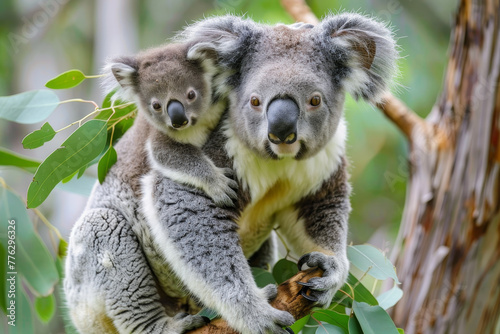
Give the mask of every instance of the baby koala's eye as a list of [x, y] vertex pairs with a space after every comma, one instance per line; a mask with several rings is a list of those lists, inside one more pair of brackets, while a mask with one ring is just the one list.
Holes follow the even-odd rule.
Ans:
[[321, 97], [318, 95], [316, 95], [311, 98], [310, 103], [313, 106], [318, 106], [321, 102]]
[[151, 104], [151, 105], [155, 111], [160, 111], [162, 107], [160, 103], [157, 101], [153, 101]]
[[189, 100], [193, 100], [196, 96], [196, 94], [194, 90], [190, 90], [187, 95], [187, 97]]
[[260, 101], [257, 97], [253, 96], [250, 101], [251, 105], [256, 107], [259, 106], [260, 106]]

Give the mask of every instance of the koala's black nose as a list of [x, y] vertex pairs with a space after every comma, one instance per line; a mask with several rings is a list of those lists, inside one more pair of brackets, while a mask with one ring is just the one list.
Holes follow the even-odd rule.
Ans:
[[292, 100], [287, 98], [285, 99], [276, 99], [270, 103], [267, 110], [268, 128], [268, 137], [271, 142], [275, 144], [280, 144], [282, 143], [291, 144], [295, 142], [297, 138], [297, 124], [300, 112], [298, 105]]
[[180, 102], [176, 101], [170, 101], [170, 102], [167, 107], [167, 112], [171, 120], [172, 125], [174, 128], [178, 128], [188, 123], [188, 119], [187, 119], [183, 105]]

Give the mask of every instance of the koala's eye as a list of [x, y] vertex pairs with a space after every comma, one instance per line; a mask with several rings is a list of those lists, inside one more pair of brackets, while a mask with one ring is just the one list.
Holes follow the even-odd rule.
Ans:
[[160, 111], [162, 107], [160, 103], [157, 101], [153, 101], [151, 105], [155, 111]]
[[189, 100], [193, 100], [196, 96], [196, 94], [194, 90], [190, 90], [187, 95], [187, 97]]
[[313, 106], [318, 106], [321, 102], [321, 97], [318, 95], [316, 95], [311, 98], [310, 103]]
[[260, 106], [260, 101], [257, 97], [253, 96], [250, 101], [251, 105], [256, 107], [259, 106]]

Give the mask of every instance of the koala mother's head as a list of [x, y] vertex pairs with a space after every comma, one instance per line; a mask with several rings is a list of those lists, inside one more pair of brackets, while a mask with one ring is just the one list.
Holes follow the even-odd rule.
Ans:
[[397, 54], [391, 32], [383, 25], [369, 18], [356, 14], [342, 14], [327, 17], [317, 26], [302, 24], [269, 26], [258, 24], [248, 19], [232, 16], [217, 17], [204, 20], [187, 28], [179, 38], [194, 44], [188, 52], [189, 57], [200, 58], [217, 56], [217, 61], [226, 72], [218, 79], [220, 92], [229, 94], [231, 105], [230, 117], [234, 132], [240, 139], [261, 156], [276, 159], [287, 157], [302, 159], [312, 156], [324, 147], [334, 135], [342, 117], [345, 92], [349, 92], [356, 100], [360, 97], [372, 103], [379, 102], [394, 72]]

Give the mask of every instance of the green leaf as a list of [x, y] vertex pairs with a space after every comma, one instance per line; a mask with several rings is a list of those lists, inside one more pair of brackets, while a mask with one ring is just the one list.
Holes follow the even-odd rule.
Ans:
[[108, 120], [109, 118], [109, 123], [114, 123], [117, 119], [125, 116], [134, 112], [137, 108], [135, 104], [132, 104], [124, 106], [127, 102], [120, 101], [116, 101], [115, 103], [115, 107], [114, 108], [115, 112], [113, 115], [113, 110], [111, 109], [104, 110], [99, 113], [94, 119], [103, 120]]
[[294, 333], [298, 333], [302, 330], [309, 320], [311, 316], [309, 315], [306, 316], [298, 320], [291, 326], [290, 327]]
[[320, 324], [316, 331], [316, 334], [346, 334], [346, 332], [342, 329], [336, 326], [329, 324]]
[[52, 89], [65, 89], [74, 87], [78, 85], [86, 79], [85, 75], [81, 71], [77, 70], [69, 70], [52, 79], [45, 84], [46, 87]]
[[199, 313], [198, 311], [198, 315], [204, 316], [210, 319], [211, 320], [215, 319], [215, 318], [219, 317], [218, 313], [215, 311], [211, 309], [207, 308], [203, 308]]
[[400, 328], [397, 328], [399, 334], [404, 334], [404, 330]]
[[359, 323], [355, 315], [351, 317], [350, 316], [349, 325], [348, 323], [349, 334], [363, 334], [363, 332]]
[[37, 297], [34, 302], [35, 311], [42, 322], [46, 322], [50, 321], [53, 316], [55, 312], [55, 306], [56, 302], [53, 294], [50, 295], [46, 297]]
[[14, 166], [22, 169], [31, 173], [34, 173], [40, 164], [40, 162], [24, 156], [18, 154], [14, 152], [4, 148], [0, 148], [0, 165], [9, 166]]
[[[16, 293], [16, 299], [15, 326], [9, 326], [9, 334], [21, 334], [34, 333], [33, 320], [33, 316], [32, 311], [29, 300], [22, 286], [19, 276], [16, 285], [17, 286]], [[10, 321], [9, 317], [6, 321]]]
[[116, 151], [113, 146], [109, 146], [109, 147], [105, 154], [103, 155], [99, 161], [98, 166], [98, 178], [100, 183], [102, 184], [107, 174], [109, 169], [116, 163], [117, 159], [117, 155]]
[[359, 269], [366, 272], [375, 278], [380, 280], [384, 280], [391, 277], [397, 284], [400, 284], [396, 274], [395, 268], [389, 260], [384, 255], [381, 251], [369, 245], [357, 245], [355, 246], [348, 246], [347, 253], [350, 262]]
[[90, 165], [87, 165], [79, 169], [77, 177], [77, 179], [79, 179], [83, 176], [85, 171], [88, 167]]
[[70, 175], [62, 180], [62, 182], [61, 180], [62, 184], [65, 184], [71, 181], [74, 177], [79, 171], [76, 171]]
[[365, 303], [359, 303], [355, 301], [353, 304], [353, 310], [360, 325], [362, 329], [364, 334], [377, 334], [381, 333], [388, 334], [399, 334], [397, 329], [392, 320], [385, 310], [379, 306], [371, 306]]
[[330, 310], [316, 310], [312, 315], [316, 320], [328, 323], [335, 326], [339, 327], [347, 331], [348, 329], [349, 316], [345, 314], [341, 314]]
[[45, 143], [53, 139], [56, 134], [54, 130], [47, 121], [40, 129], [33, 132], [29, 134], [22, 140], [22, 144], [25, 149], [32, 149], [40, 147]]
[[59, 239], [58, 252], [57, 256], [60, 258], [65, 258], [67, 254], [68, 243], [63, 239]]
[[402, 297], [403, 295], [403, 291], [396, 285], [394, 285], [394, 287], [378, 296], [377, 299], [381, 307], [386, 310], [390, 308], [396, 304]]
[[106, 143], [106, 123], [98, 120], [92, 120], [85, 123], [79, 128], [56, 150], [44, 160], [37, 170], [31, 183], [28, 190], [28, 208], [33, 208], [39, 206], [47, 197], [54, 188], [59, 182], [87, 164], [100, 154]]
[[53, 292], [54, 285], [59, 281], [59, 276], [56, 269], [53, 258], [35, 230], [26, 210], [24, 202], [15, 194], [7, 189], [0, 187], [0, 222], [0, 240], [3, 245], [7, 245], [8, 235], [8, 231], [15, 231], [15, 233], [10, 232], [9, 235], [15, 235], [15, 246], [7, 249], [7, 254], [15, 257], [14, 264], [8, 266], [8, 272], [16, 272], [24, 277], [26, 281], [38, 295], [45, 296]]
[[[354, 300], [361, 302], [365, 302], [371, 305], [378, 305], [378, 301], [364, 285], [353, 275], [349, 273], [347, 281], [348, 284], [346, 284], [340, 289], [350, 295], [354, 294]], [[341, 292], [337, 291], [332, 302], [339, 303], [347, 307], [352, 307], [352, 299]], [[353, 293], [349, 285], [353, 288], [354, 292]]]
[[293, 276], [298, 273], [298, 268], [296, 263], [288, 260], [286, 259], [282, 259], [277, 262], [273, 268], [272, 272], [275, 279], [278, 284], [280, 284], [287, 280]]
[[252, 267], [251, 270], [255, 281], [258, 287], [262, 288], [268, 285], [269, 284], [276, 284], [276, 282], [272, 274], [269, 272], [265, 270], [260, 268]]
[[59, 98], [52, 91], [46, 90], [34, 90], [10, 96], [0, 97], [0, 118], [23, 124], [31, 124], [40, 122], [47, 118], [56, 108], [59, 104]]

